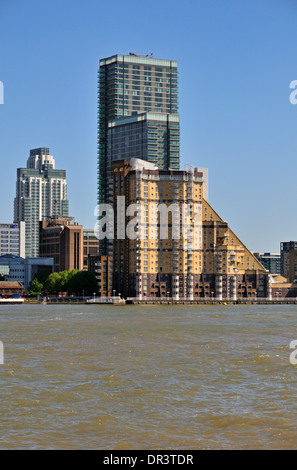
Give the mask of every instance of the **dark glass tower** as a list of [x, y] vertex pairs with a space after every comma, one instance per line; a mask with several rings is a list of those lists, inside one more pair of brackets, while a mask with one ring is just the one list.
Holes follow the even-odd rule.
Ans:
[[[98, 75], [98, 204], [111, 203], [112, 192], [111, 161], [120, 157], [121, 150], [117, 149], [115, 154], [109, 144], [112, 135], [116, 132], [118, 136], [124, 131], [124, 127], [120, 128], [115, 124], [116, 129], [113, 133], [111, 126], [111, 121], [115, 122], [120, 119], [123, 126], [127, 117], [143, 113], [153, 113], [158, 116], [152, 121], [151, 116], [145, 119], [146, 125], [144, 132], [138, 134], [138, 138], [134, 142], [135, 149], [131, 149], [131, 138], [130, 142], [130, 150], [134, 151], [141, 143], [145, 139], [156, 142], [156, 138], [163, 138], [163, 143], [159, 142], [157, 153], [145, 151], [140, 158], [156, 163], [162, 169], [179, 168], [179, 126], [178, 103], [178, 79], [177, 62], [172, 60], [156, 59], [149, 56], [140, 56], [130, 53], [130, 55], [116, 55], [101, 60]], [[100, 243], [101, 253], [105, 255], [106, 249], [104, 243]], [[159, 154], [162, 144], [164, 148], [164, 155]], [[137, 127], [136, 119], [133, 120], [134, 128], [133, 133]], [[164, 131], [164, 123], [166, 123], [166, 128]], [[150, 127], [152, 132], [147, 132]], [[170, 118], [171, 114], [176, 117]]]
[[134, 116], [117, 119], [109, 122], [107, 150], [108, 162], [119, 159], [136, 158], [155, 163], [159, 169], [179, 169], [180, 143], [179, 116], [171, 114], [149, 113], [145, 112]]

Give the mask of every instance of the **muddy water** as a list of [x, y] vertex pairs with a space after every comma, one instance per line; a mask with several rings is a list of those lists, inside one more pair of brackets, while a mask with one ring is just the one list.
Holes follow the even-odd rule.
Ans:
[[290, 342], [297, 339], [297, 307], [288, 305], [258, 306], [156, 306], [68, 305], [56, 306], [42, 305], [0, 306], [0, 339], [4, 346], [4, 363], [0, 365], [0, 449], [296, 449], [297, 399], [297, 366], [290, 362]]

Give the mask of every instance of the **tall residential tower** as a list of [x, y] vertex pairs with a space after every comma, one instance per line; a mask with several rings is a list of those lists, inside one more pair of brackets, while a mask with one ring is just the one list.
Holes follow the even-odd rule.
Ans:
[[[100, 64], [98, 76], [98, 204], [107, 203], [112, 203], [113, 187], [112, 161], [123, 158], [134, 156], [156, 164], [161, 169], [179, 169], [179, 144], [178, 83], [177, 61], [172, 60], [156, 59], [149, 56], [141, 56], [131, 53], [127, 55], [116, 55], [100, 60]], [[106, 253], [107, 246], [104, 242], [99, 245], [102, 254]]]
[[26, 237], [25, 246], [25, 257], [39, 257], [39, 222], [50, 217], [67, 217], [69, 211], [67, 195], [66, 170], [55, 170], [55, 160], [49, 153], [49, 148], [37, 148], [30, 151], [30, 155], [27, 161], [27, 168], [17, 168], [16, 196], [14, 202], [14, 221], [19, 222], [24, 221]]

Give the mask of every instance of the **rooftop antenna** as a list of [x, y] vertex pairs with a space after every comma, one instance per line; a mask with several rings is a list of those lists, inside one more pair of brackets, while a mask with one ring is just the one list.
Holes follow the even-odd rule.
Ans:
[[148, 57], [152, 58], [153, 57], [153, 53], [148, 54], [144, 55], [141, 55], [131, 52], [130, 51], [129, 55], [139, 57]]

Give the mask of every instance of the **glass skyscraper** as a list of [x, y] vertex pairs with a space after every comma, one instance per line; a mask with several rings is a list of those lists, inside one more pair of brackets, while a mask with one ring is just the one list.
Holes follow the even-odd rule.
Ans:
[[[153, 162], [161, 169], [179, 168], [179, 144], [178, 79], [177, 62], [173, 60], [157, 59], [147, 56], [140, 56], [131, 53], [127, 55], [116, 55], [100, 60], [100, 64], [98, 76], [98, 203], [110, 203], [112, 195], [112, 161], [122, 157], [125, 152], [130, 155], [139, 152], [138, 158]], [[104, 243], [100, 243], [100, 253], [104, 254]]]
[[179, 169], [180, 140], [179, 119], [179, 115], [151, 113], [146, 112], [129, 117], [121, 118], [109, 122], [108, 131], [107, 154], [109, 160], [113, 160], [127, 158], [138, 158], [149, 161], [156, 164], [159, 169]]

